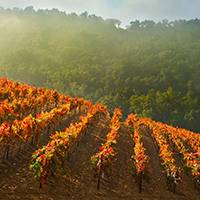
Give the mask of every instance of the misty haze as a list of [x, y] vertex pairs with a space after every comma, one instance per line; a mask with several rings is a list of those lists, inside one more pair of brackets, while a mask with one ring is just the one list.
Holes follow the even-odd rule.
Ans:
[[200, 33], [200, 0], [170, 0], [165, 2], [160, 0], [57, 0], [4, 1], [0, 0], [0, 199], [43, 200], [86, 200], [90, 199], [113, 200], [123, 199], [128, 200], [163, 200], [167, 199], [186, 200], [199, 200], [200, 192]]

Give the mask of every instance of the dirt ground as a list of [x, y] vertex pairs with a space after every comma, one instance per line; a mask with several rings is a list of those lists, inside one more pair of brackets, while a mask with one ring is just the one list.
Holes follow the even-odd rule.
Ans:
[[[35, 150], [29, 146], [24, 147], [24, 149], [14, 157], [0, 162], [0, 199], [4, 200], [74, 200], [142, 200], [200, 200], [200, 193], [194, 186], [192, 178], [183, 173], [182, 176], [183, 177], [182, 181], [178, 186], [175, 194], [167, 189], [165, 174], [158, 156], [158, 150], [149, 134], [143, 134], [143, 140], [147, 155], [150, 157], [148, 168], [149, 173], [148, 178], [143, 181], [143, 190], [141, 194], [138, 193], [138, 186], [132, 173], [131, 165], [132, 163], [130, 159], [133, 151], [133, 143], [129, 134], [129, 130], [122, 124], [120, 131], [120, 135], [116, 147], [117, 155], [112, 164], [109, 175], [105, 177], [100, 186], [100, 190], [97, 190], [97, 181], [94, 175], [94, 170], [90, 160], [91, 156], [95, 154], [106, 135], [108, 131], [108, 126], [109, 122], [102, 118], [101, 119], [90, 125], [84, 137], [82, 137], [78, 145], [71, 151], [65, 164], [65, 168], [59, 171], [55, 177], [50, 177], [46, 185], [41, 190], [39, 187], [39, 183], [34, 180], [33, 173], [29, 168], [32, 152]], [[181, 163], [177, 160], [179, 164]]]

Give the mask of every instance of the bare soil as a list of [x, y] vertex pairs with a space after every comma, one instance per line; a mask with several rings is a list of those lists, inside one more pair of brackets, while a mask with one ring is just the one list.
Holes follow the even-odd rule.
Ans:
[[[136, 183], [134, 175], [132, 171], [132, 162], [130, 159], [133, 152], [133, 142], [130, 136], [129, 131], [123, 124], [120, 130], [120, 134], [116, 147], [117, 155], [111, 166], [108, 173], [101, 182], [100, 190], [97, 190], [97, 181], [94, 169], [90, 161], [91, 156], [98, 152], [99, 146], [103, 143], [108, 130], [109, 121], [106, 121], [103, 117], [99, 120], [96, 120], [88, 129], [84, 137], [82, 137], [77, 145], [72, 149], [67, 158], [63, 169], [59, 169], [55, 176], [49, 178], [47, 183], [41, 190], [39, 187], [39, 183], [34, 180], [33, 173], [29, 168], [32, 153], [34, 148], [26, 145], [23, 150], [14, 157], [8, 160], [0, 161], [0, 199], [3, 200], [74, 200], [157, 200], [200, 200], [200, 194], [193, 184], [192, 178], [183, 173], [183, 180], [178, 186], [177, 191], [175, 194], [169, 191], [166, 184], [166, 178], [158, 154], [158, 150], [156, 145], [151, 137], [148, 133], [143, 133], [143, 140], [147, 155], [149, 156], [148, 173], [147, 177], [143, 182], [142, 194], [138, 194], [138, 184]], [[179, 157], [175, 157], [179, 166], [181, 166], [181, 162]]]

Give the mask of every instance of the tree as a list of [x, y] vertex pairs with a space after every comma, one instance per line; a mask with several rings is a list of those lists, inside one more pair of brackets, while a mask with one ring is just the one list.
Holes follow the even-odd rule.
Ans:
[[25, 8], [24, 11], [26, 13], [31, 14], [35, 13], [34, 7], [33, 6], [29, 6]]
[[121, 24], [121, 21], [117, 19], [108, 19], [107, 18], [106, 23], [111, 24], [111, 25], [116, 27], [119, 28]]
[[131, 21], [129, 26], [127, 26], [127, 29], [130, 30], [136, 30], [140, 28], [140, 24], [141, 25], [139, 20], [134, 20], [136, 21]]
[[82, 13], [81, 12], [80, 17], [84, 19], [88, 18], [88, 12], [86, 11]]

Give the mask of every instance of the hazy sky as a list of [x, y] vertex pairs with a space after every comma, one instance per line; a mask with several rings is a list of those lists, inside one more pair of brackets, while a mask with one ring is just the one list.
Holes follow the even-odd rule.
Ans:
[[79, 13], [87, 10], [90, 14], [94, 14], [99, 15], [105, 18], [117, 18], [123, 21], [123, 23], [127, 23], [129, 21], [136, 19], [146, 19], [161, 20], [165, 18], [172, 19], [183, 19], [196, 18], [196, 17], [200, 18], [200, 0], [0, 0], [0, 6], [7, 7], [25, 7], [31, 5], [36, 8], [54, 8], [52, 7], [58, 8], [67, 12], [75, 12]]

